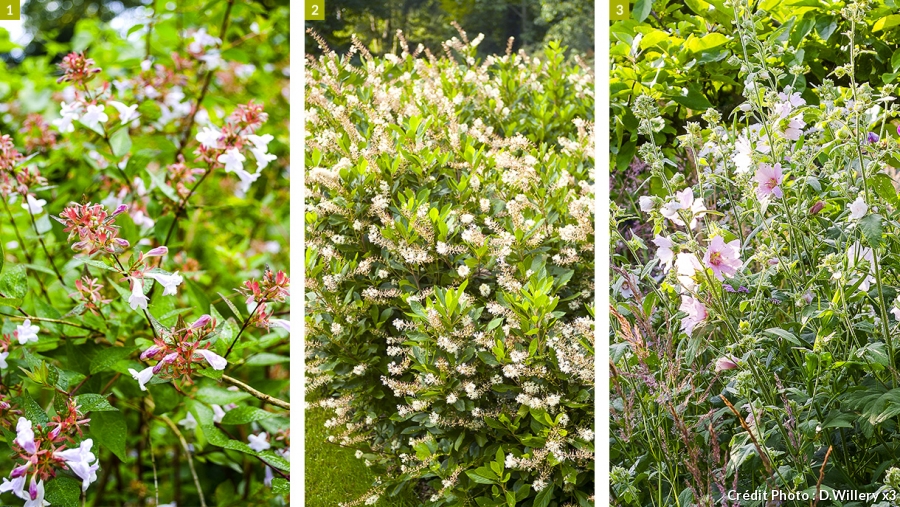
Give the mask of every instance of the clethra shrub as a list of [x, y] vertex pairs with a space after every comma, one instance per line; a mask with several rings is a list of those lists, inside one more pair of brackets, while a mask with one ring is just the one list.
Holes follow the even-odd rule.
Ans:
[[434, 54], [421, 46], [412, 50], [400, 35], [402, 52], [375, 59], [359, 42], [347, 55], [339, 56], [322, 45], [323, 57], [307, 61], [306, 343], [307, 386], [311, 406], [330, 410], [328, 441], [350, 448], [378, 474], [378, 480], [364, 496], [345, 505], [371, 504], [411, 487], [423, 492], [422, 505], [592, 505], [594, 492], [593, 189], [593, 76], [588, 65], [565, 57], [564, 48], [552, 43], [540, 55], [506, 54], [476, 60], [474, 42], [462, 32]]

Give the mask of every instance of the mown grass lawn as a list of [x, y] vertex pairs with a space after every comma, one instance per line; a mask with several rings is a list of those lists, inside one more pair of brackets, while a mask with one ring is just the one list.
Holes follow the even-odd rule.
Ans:
[[[358, 498], [366, 492], [372, 484], [374, 476], [361, 460], [355, 458], [353, 450], [344, 448], [326, 441], [327, 435], [323, 426], [328, 417], [328, 413], [320, 409], [307, 411], [305, 420], [306, 434], [305, 504], [309, 507], [335, 507], [342, 502], [349, 502]], [[408, 492], [393, 498], [383, 498], [376, 504], [380, 507], [413, 507], [421, 505], [414, 493]]]

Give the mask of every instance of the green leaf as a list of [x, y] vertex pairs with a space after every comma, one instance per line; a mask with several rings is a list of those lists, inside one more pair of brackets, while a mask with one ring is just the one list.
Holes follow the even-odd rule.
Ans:
[[4, 305], [14, 307], [20, 307], [27, 292], [27, 286], [26, 271], [23, 265], [14, 265], [0, 274], [0, 305]]
[[35, 401], [27, 391], [24, 391], [21, 397], [22, 408], [24, 417], [36, 424], [42, 425], [48, 423], [50, 420], [43, 408]]
[[290, 493], [290, 482], [283, 478], [277, 477], [272, 479], [272, 492], [276, 495], [286, 495]]
[[112, 370], [112, 366], [120, 361], [128, 358], [138, 348], [134, 347], [112, 347], [99, 350], [90, 362], [90, 373], [95, 374], [102, 371]]
[[481, 484], [496, 484], [498, 478], [494, 472], [484, 466], [476, 470], [467, 470], [466, 473], [469, 478], [474, 482]]
[[127, 128], [119, 128], [110, 138], [110, 144], [114, 155], [121, 158], [122, 157], [129, 152], [132, 146], [132, 142]]
[[874, 23], [872, 30], [874, 32], [886, 30], [895, 26], [900, 25], [900, 15], [896, 14], [892, 14], [881, 18]]
[[900, 199], [899, 199], [891, 177], [883, 173], [878, 173], [868, 179], [868, 181], [872, 186], [878, 195], [895, 206], [900, 205]]
[[219, 447], [232, 450], [259, 457], [269, 465], [284, 471], [289, 471], [290, 465], [288, 461], [281, 457], [270, 451], [257, 452], [250, 448], [248, 444], [226, 437], [224, 433], [215, 426], [207, 424], [201, 424], [200, 426], [205, 436], [210, 443]]
[[273, 417], [275, 417], [277, 414], [255, 407], [247, 406], [239, 406], [227, 412], [220, 423], [226, 425], [232, 425], [245, 424]]
[[113, 453], [124, 462], [128, 461], [125, 447], [127, 428], [123, 413], [118, 412], [97, 412], [92, 415], [90, 425], [90, 432], [92, 437], [101, 445]]
[[533, 507], [549, 507], [550, 502], [553, 498], [554, 484], [551, 483], [538, 493], [534, 500]]
[[707, 99], [695, 86], [690, 86], [679, 95], [674, 95], [670, 98], [677, 103], [694, 110], [705, 110], [713, 106], [711, 104]]
[[107, 398], [99, 394], [89, 393], [76, 396], [76, 403], [82, 413], [94, 412], [117, 411], [119, 410], [114, 407], [108, 402]]
[[634, 5], [632, 13], [632, 18], [641, 23], [649, 16], [652, 6], [652, 0], [637, 0]]
[[79, 507], [81, 504], [80, 500], [81, 492], [81, 481], [63, 476], [59, 476], [48, 481], [45, 485], [45, 500], [55, 507]]
[[210, 404], [226, 405], [232, 403], [236, 403], [251, 396], [247, 393], [242, 391], [232, 391], [216, 386], [204, 386], [197, 391], [196, 398], [201, 401]]
[[783, 329], [779, 328], [770, 328], [765, 330], [765, 332], [776, 336], [786, 340], [791, 343], [797, 346], [803, 346], [803, 343], [792, 333]]
[[882, 218], [880, 214], [869, 214], [860, 220], [860, 229], [868, 243], [873, 248], [877, 248], [881, 245], [882, 237]]
[[685, 47], [689, 50], [695, 53], [704, 51], [726, 44], [729, 39], [725, 35], [718, 33], [710, 33], [700, 38], [692, 37], [694, 36], [689, 37], [685, 43]]
[[268, 353], [260, 353], [249, 358], [245, 364], [252, 366], [265, 366], [289, 362], [290, 358], [286, 356]]

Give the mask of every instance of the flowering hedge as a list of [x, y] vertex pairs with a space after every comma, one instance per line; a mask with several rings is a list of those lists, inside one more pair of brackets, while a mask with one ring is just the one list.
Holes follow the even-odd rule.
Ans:
[[[651, 171], [635, 207], [613, 204], [613, 264], [612, 427], [612, 494], [619, 505], [863, 505], [850, 502], [871, 494], [869, 505], [896, 505], [900, 476], [897, 466], [900, 376], [896, 338], [900, 317], [896, 169], [900, 165], [895, 84], [876, 87], [859, 80], [860, 54], [870, 52], [856, 37], [863, 25], [890, 11], [876, 2], [847, 2], [841, 10], [845, 59], [816, 85], [804, 78], [812, 64], [793, 52], [793, 33], [801, 27], [786, 27], [781, 38], [765, 35], [774, 20], [758, 3], [730, 2], [736, 51], [725, 58], [741, 69], [744, 101], [732, 110], [707, 108], [700, 122], [688, 122], [676, 145], [661, 146], [663, 122], [657, 95], [640, 95], [632, 106], [642, 141], [637, 153]], [[622, 225], [636, 217], [651, 224], [653, 233], [642, 237]]]
[[567, 59], [559, 44], [550, 44], [541, 55], [511, 54], [475, 59], [479, 37], [471, 41], [462, 36], [445, 42], [440, 55], [402, 43], [402, 53], [374, 59], [358, 42], [347, 56], [339, 56], [323, 47], [323, 57], [308, 60], [306, 181], [307, 385], [312, 406], [331, 410], [329, 442], [353, 449], [380, 477], [367, 494], [344, 505], [373, 504], [414, 486], [424, 505], [534, 506], [593, 505], [593, 124], [592, 73], [582, 61]]
[[286, 8], [267, 12], [256, 6], [227, 1], [173, 11], [175, 3], [149, 11], [144, 23], [119, 32], [89, 20], [81, 21], [69, 53], [28, 58], [18, 66], [4, 68], [0, 91], [0, 335], [0, 438], [9, 449], [0, 459], [3, 504], [78, 506], [122, 504], [242, 505], [252, 494], [259, 504], [284, 504], [288, 488], [290, 435], [287, 403], [288, 297], [288, 210], [277, 205], [287, 199], [287, 102], [286, 57], [271, 48], [286, 39]]

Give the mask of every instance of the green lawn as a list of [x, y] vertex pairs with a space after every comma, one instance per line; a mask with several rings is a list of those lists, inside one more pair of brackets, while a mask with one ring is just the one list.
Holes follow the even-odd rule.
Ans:
[[[327, 442], [324, 423], [329, 417], [326, 411], [319, 409], [314, 409], [306, 412], [305, 500], [308, 507], [335, 507], [342, 502], [347, 502], [357, 499], [367, 491], [373, 482], [374, 476], [362, 461], [354, 457], [354, 451]], [[378, 502], [377, 507], [415, 507], [421, 505], [413, 493], [409, 493], [393, 498], [383, 498]]]

